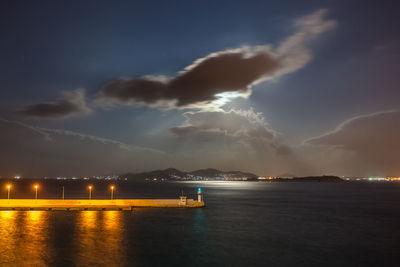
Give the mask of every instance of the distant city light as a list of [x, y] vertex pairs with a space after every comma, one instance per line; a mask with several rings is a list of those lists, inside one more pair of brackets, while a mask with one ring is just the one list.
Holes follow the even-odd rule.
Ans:
[[277, 177], [268, 176], [266, 177], [259, 177], [256, 179], [261, 180], [272, 180], [276, 178]]
[[389, 181], [400, 181], [400, 177], [387, 177], [386, 180]]

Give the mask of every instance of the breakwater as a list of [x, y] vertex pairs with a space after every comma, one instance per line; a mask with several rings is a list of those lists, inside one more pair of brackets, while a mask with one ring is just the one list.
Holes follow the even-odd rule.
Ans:
[[184, 197], [177, 199], [123, 199], [103, 200], [91, 199], [93, 200], [85, 199], [64, 199], [66, 200], [58, 199], [0, 199], [0, 210], [131, 210], [135, 208], [199, 208], [205, 205], [203, 201], [197, 201], [193, 199], [188, 199]]

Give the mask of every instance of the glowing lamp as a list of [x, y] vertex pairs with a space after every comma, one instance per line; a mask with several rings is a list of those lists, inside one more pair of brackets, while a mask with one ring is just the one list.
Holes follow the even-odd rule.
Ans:
[[11, 185], [9, 184], [7, 185], [8, 193], [8, 197], [7, 197], [9, 201], [10, 197], [10, 193]]
[[92, 186], [91, 185], [87, 188], [89, 188], [89, 200], [91, 200], [92, 196]]
[[115, 188], [113, 184], [110, 188], [111, 190], [111, 199], [112, 201], [114, 197], [113, 196], [114, 188]]
[[38, 193], [38, 187], [40, 187], [36, 184], [34, 185], [35, 193], [35, 199], [37, 199]]

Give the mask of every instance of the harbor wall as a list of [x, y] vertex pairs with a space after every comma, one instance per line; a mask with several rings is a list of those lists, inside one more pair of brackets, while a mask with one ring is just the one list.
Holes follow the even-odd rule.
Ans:
[[0, 199], [0, 210], [35, 210], [39, 209], [44, 210], [130, 210], [134, 208], [140, 208], [149, 207], [157, 208], [172, 207], [183, 208], [181, 207], [193, 208], [204, 207], [204, 201], [199, 202], [192, 199], [187, 199], [184, 203], [179, 199], [125, 199], [105, 200], [73, 199], [68, 199], [64, 200], [58, 199], [9, 199]]

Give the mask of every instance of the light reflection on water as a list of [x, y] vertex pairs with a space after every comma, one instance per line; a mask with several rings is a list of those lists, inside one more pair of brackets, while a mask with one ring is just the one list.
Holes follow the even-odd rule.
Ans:
[[10, 263], [14, 261], [15, 241], [14, 235], [15, 227], [15, 219], [16, 213], [13, 211], [0, 211], [0, 253], [1, 255], [0, 260], [0, 264], [3, 265], [6, 263]]
[[3, 265], [30, 266], [46, 266], [50, 259], [48, 255], [51, 255], [51, 248], [49, 245], [49, 222], [48, 224], [49, 214], [44, 211], [0, 211], [0, 249], [1, 259], [0, 263]]
[[[117, 211], [83, 211], [77, 213], [76, 232], [75, 230], [76, 239], [76, 260], [73, 262], [76, 262], [78, 266], [90, 266], [94, 265], [113, 266], [123, 265], [125, 261], [123, 234], [123, 212]], [[99, 259], [101, 259], [101, 263], [99, 263]]]
[[[117, 211], [88, 211], [63, 213], [43, 211], [0, 211], [0, 266], [47, 266], [59, 263], [60, 258], [67, 256], [62, 249], [63, 245], [69, 246], [72, 245], [72, 256], [74, 265], [81, 266], [102, 265], [100, 266], [118, 266], [123, 265], [125, 261], [125, 257], [123, 237], [123, 212]], [[66, 232], [54, 226], [54, 221], [58, 215], [64, 220], [76, 216], [75, 228], [69, 229], [74, 232]], [[51, 239], [52, 234], [62, 236], [74, 236], [72, 244], [59, 244], [59, 241]], [[67, 220], [66, 225], [72, 225]]]
[[48, 258], [50, 248], [48, 240], [49, 230], [49, 212], [41, 211], [28, 211], [24, 212], [24, 216], [22, 223], [24, 228], [23, 233], [26, 237], [20, 242], [22, 243], [19, 248], [20, 255], [25, 263], [29, 262], [29, 264], [40, 266], [44, 266], [49, 259]]

